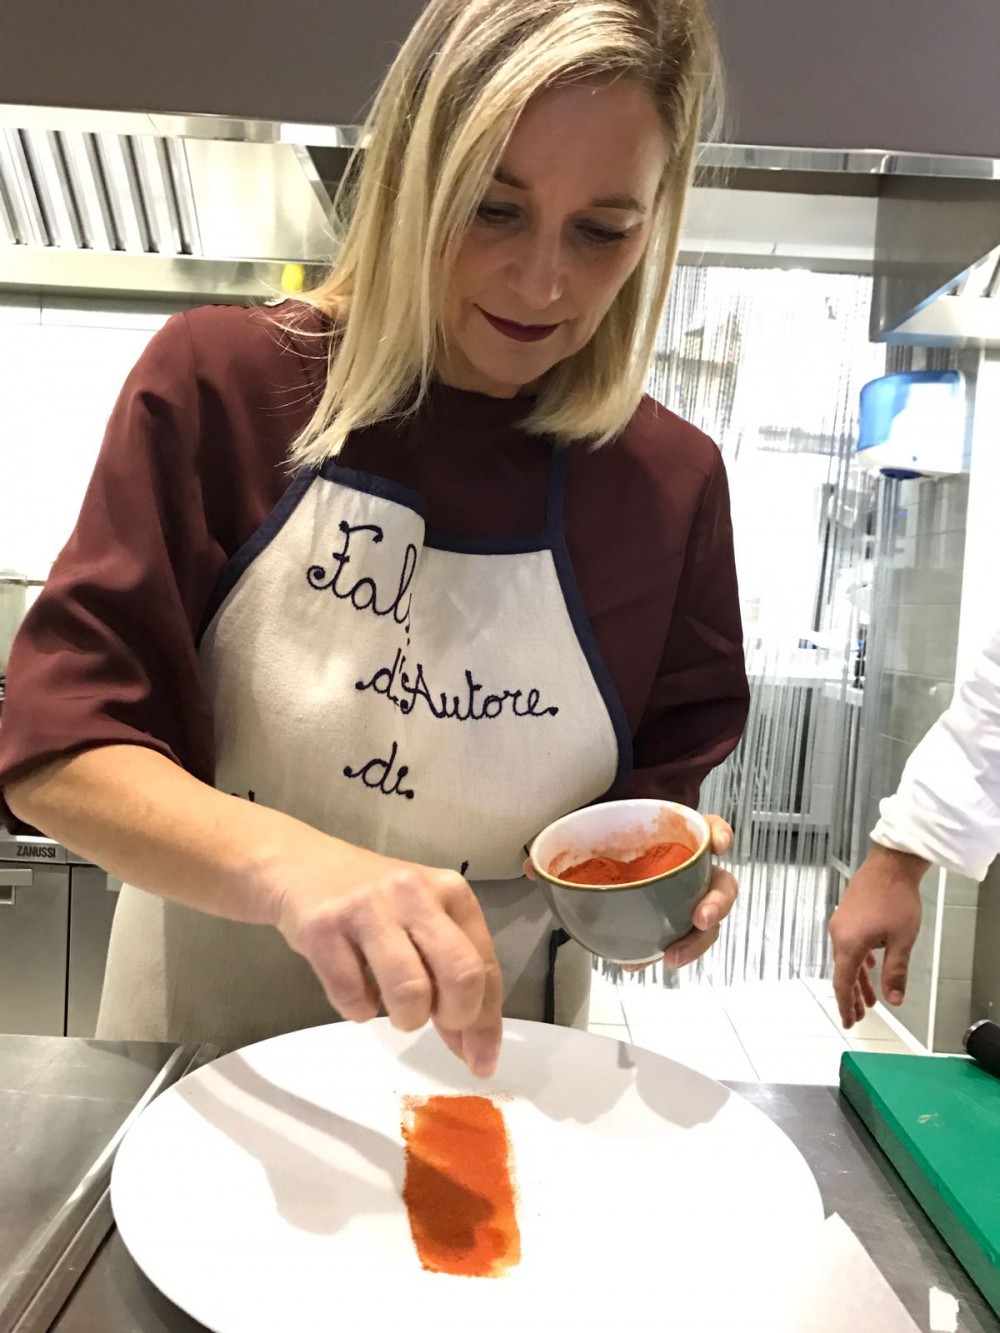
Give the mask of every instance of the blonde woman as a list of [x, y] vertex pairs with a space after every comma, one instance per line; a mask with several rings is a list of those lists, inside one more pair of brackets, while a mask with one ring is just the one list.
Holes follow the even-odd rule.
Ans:
[[[735, 746], [748, 702], [724, 469], [712, 442], [643, 396], [716, 52], [701, 0], [431, 0], [377, 96], [331, 276], [308, 300], [268, 309], [208, 308], [173, 317], [151, 343], [122, 391], [75, 531], [13, 649], [0, 749], [9, 822], [42, 830], [123, 878], [97, 1032], [104, 1038], [210, 1039], [226, 1049], [335, 1016], [364, 1022], [382, 1008], [405, 1030], [433, 1020], [447, 1045], [479, 1075], [495, 1067], [503, 1015], [585, 1024], [590, 958], [563, 938], [522, 866], [524, 844], [553, 817], [626, 792], [695, 802], [702, 777]], [[676, 967], [711, 945], [737, 887], [719, 870], [690, 935], [667, 956]]]

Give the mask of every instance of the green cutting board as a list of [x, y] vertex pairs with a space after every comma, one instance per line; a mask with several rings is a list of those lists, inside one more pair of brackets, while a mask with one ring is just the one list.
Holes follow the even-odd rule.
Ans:
[[903, 1179], [995, 1311], [1000, 1315], [1000, 1080], [964, 1057], [935, 1057], [846, 1052], [841, 1061], [840, 1087]]

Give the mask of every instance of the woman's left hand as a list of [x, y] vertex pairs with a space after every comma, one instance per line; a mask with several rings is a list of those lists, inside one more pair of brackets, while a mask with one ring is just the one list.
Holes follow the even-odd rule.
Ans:
[[[663, 961], [669, 967], [676, 970], [693, 962], [714, 945], [719, 936], [721, 923], [732, 910], [738, 896], [738, 886], [734, 876], [714, 865], [708, 890], [693, 912], [693, 929], [664, 953]], [[712, 855], [722, 855], [729, 851], [733, 841], [733, 830], [720, 816], [704, 815], [711, 829]], [[623, 965], [623, 971], [640, 972], [652, 964], [639, 965]]]

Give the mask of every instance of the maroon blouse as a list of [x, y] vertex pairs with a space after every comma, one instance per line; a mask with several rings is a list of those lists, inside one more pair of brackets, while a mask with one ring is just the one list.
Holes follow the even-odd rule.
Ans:
[[[134, 743], [163, 753], [207, 784], [214, 781], [213, 719], [202, 685], [195, 639], [216, 584], [228, 561], [263, 522], [290, 482], [288, 446], [313, 411], [325, 372], [325, 320], [309, 307], [208, 307], [173, 316], [151, 341], [118, 397], [76, 527], [14, 643], [0, 728], [0, 787], [52, 758], [102, 744]], [[565, 514], [567, 542], [584, 605], [632, 729], [635, 767], [627, 793], [696, 803], [702, 778], [735, 747], [745, 723], [748, 702], [726, 475], [718, 448], [698, 430], [647, 397], [617, 441], [597, 451], [581, 444], [570, 449]], [[544, 528], [550, 445], [518, 428], [525, 400], [501, 400], [436, 384], [418, 414], [358, 431], [346, 442], [343, 464], [404, 484], [424, 496], [430, 529], [489, 538], [531, 536]], [[16, 832], [19, 822], [0, 804], [3, 820]]]

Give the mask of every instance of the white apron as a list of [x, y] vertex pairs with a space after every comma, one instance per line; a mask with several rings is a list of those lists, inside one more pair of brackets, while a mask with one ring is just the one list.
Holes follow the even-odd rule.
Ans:
[[[536, 885], [520, 875], [527, 843], [551, 820], [616, 791], [627, 776], [632, 754], [628, 724], [585, 615], [561, 529], [567, 455], [554, 452], [546, 531], [533, 541], [473, 540], [427, 531], [422, 500], [408, 488], [331, 463], [296, 480], [260, 529], [226, 568], [207, 616], [199, 652], [216, 728], [218, 788], [280, 810], [333, 835], [392, 857], [463, 872], [480, 900], [503, 968], [506, 1015], [585, 1025], [589, 994], [590, 956], [560, 933]], [[116, 914], [98, 1030], [101, 1037], [212, 1041], [226, 1049], [334, 1017], [308, 964], [288, 948], [275, 930], [212, 918], [125, 886]]]

